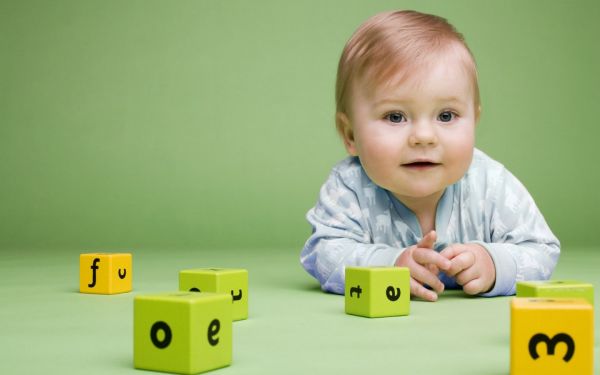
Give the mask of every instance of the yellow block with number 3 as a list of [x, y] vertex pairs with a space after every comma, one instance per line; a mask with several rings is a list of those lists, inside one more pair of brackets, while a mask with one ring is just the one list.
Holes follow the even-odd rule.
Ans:
[[514, 298], [511, 302], [511, 334], [510, 371], [511, 375], [534, 375], [538, 374], [549, 375], [573, 374], [582, 375], [591, 375], [593, 371], [593, 307], [584, 299], [550, 298]]

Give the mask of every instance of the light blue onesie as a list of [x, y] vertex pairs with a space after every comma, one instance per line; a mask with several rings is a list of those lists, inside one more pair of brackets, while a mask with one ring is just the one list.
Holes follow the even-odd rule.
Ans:
[[[496, 281], [493, 289], [483, 296], [510, 295], [515, 293], [516, 280], [546, 280], [550, 278], [559, 257], [560, 243], [551, 231], [527, 190], [505, 167], [475, 148], [473, 160], [466, 174], [455, 184], [447, 187], [437, 207], [435, 226], [438, 238], [434, 249], [439, 252], [452, 243], [476, 243], [486, 247], [494, 262], [496, 270]], [[388, 191], [375, 185], [366, 174], [357, 157], [349, 157], [337, 164], [322, 187], [317, 205], [308, 211], [307, 219], [314, 229], [301, 252], [301, 263], [306, 270], [320, 282], [323, 290], [340, 294], [344, 294], [344, 271], [346, 266], [392, 266], [403, 250], [417, 243], [423, 236], [416, 216]], [[448, 289], [459, 287], [453, 279], [441, 273], [440, 278]]]

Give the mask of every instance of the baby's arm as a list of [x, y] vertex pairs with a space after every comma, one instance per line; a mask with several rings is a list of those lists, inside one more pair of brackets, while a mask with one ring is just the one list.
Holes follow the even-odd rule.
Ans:
[[344, 294], [345, 266], [392, 266], [401, 250], [384, 244], [373, 244], [359, 205], [357, 195], [342, 179], [334, 170], [322, 187], [317, 204], [307, 214], [307, 219], [313, 228], [312, 234], [307, 241], [301, 253], [301, 262], [306, 271], [319, 281], [323, 290], [339, 294]]
[[453, 261], [453, 265], [447, 274], [455, 277], [457, 281], [469, 295], [483, 293], [484, 296], [511, 295], [515, 293], [516, 281], [529, 280], [546, 280], [550, 278], [556, 264], [560, 251], [560, 243], [553, 234], [526, 188], [505, 168], [490, 184], [490, 195], [488, 196], [485, 216], [489, 222], [490, 241], [474, 241], [470, 243], [452, 245], [440, 253]]
[[430, 285], [437, 292], [443, 291], [443, 285], [439, 280], [436, 273], [432, 273], [426, 266], [433, 263], [440, 269], [445, 269], [450, 266], [447, 260], [431, 249], [435, 240], [426, 237], [417, 245], [404, 249], [380, 243], [372, 243], [371, 235], [356, 194], [334, 171], [321, 189], [319, 200], [316, 206], [308, 212], [307, 219], [313, 227], [313, 233], [307, 241], [301, 255], [301, 262], [305, 269], [320, 282], [323, 290], [340, 294], [344, 294], [344, 271], [346, 266], [409, 266], [412, 275], [411, 288], [412, 294], [433, 302], [438, 297], [435, 293], [424, 288], [422, 284]]

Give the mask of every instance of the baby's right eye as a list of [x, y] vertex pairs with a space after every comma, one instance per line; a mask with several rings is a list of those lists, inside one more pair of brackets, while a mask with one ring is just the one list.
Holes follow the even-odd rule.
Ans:
[[402, 113], [398, 112], [391, 112], [393, 113], [388, 113], [384, 118], [393, 123], [400, 123], [406, 121], [406, 117]]

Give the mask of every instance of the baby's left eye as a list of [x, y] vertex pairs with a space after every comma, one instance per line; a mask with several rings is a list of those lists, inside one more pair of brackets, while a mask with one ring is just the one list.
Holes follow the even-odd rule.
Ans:
[[438, 115], [438, 120], [442, 122], [449, 122], [453, 120], [456, 116], [456, 114], [450, 111], [444, 111]]

